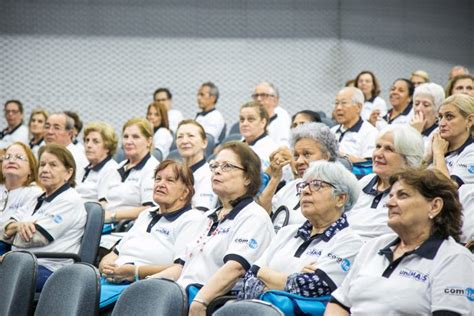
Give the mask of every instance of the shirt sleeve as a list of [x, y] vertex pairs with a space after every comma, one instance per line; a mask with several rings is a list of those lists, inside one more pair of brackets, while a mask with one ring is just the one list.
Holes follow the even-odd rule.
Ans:
[[97, 184], [97, 188], [98, 200], [105, 199], [107, 195], [107, 192], [112, 188], [119, 185], [121, 182], [120, 174], [118, 172], [116, 168], [109, 168], [102, 176], [99, 180]]
[[474, 147], [468, 146], [472, 148], [472, 149], [461, 157], [456, 161], [454, 163], [450, 170], [450, 176], [455, 179], [459, 183], [457, 179], [460, 179], [462, 183], [459, 184], [474, 183]]
[[186, 216], [184, 220], [180, 222], [180, 226], [175, 233], [176, 237], [174, 247], [175, 258], [178, 254], [179, 255], [184, 253], [187, 245], [191, 244], [197, 238], [199, 233], [203, 230], [206, 223], [206, 219], [201, 211], [189, 210], [194, 214], [184, 214], [180, 216]]
[[361, 158], [371, 158], [373, 152], [375, 148], [375, 144], [378, 133], [377, 129], [375, 128], [370, 128], [364, 138]]

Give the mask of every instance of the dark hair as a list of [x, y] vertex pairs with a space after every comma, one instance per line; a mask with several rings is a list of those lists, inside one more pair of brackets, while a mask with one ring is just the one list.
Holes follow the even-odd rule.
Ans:
[[78, 134], [80, 133], [83, 127], [83, 123], [80, 119], [79, 115], [75, 112], [71, 111], [64, 111], [64, 115], [65, 114], [74, 120], [74, 128], [76, 128]]
[[302, 110], [293, 115], [291, 121], [293, 122], [298, 114], [303, 114], [307, 116], [308, 116], [311, 122], [318, 122], [318, 123], [322, 122], [319, 113], [316, 112], [311, 110]]
[[369, 74], [371, 76], [373, 83], [373, 87], [371, 91], [371, 96], [374, 97], [379, 95], [381, 91], [381, 89], [380, 84], [372, 71], [367, 70], [363, 70], [356, 76], [354, 84], [354, 87], [359, 88], [358, 83], [359, 77], [365, 74]]
[[165, 106], [158, 102], [152, 102], [152, 103], [148, 105], [147, 112], [153, 107], [160, 115], [161, 116], [161, 120], [160, 127], [164, 127], [167, 129], [169, 129], [169, 123], [168, 112]]
[[[42, 161], [41, 160], [42, 155], [46, 152], [56, 156], [66, 169], [73, 169], [72, 174], [68, 181], [71, 187], [75, 187], [76, 183], [75, 181], [76, 173], [76, 166], [75, 161], [71, 153], [65, 146], [55, 143], [51, 143], [40, 147], [38, 154], [38, 161]], [[38, 163], [38, 168], [39, 170], [40, 163]], [[37, 169], [37, 174], [39, 171]]]
[[249, 184], [247, 188], [246, 194], [248, 195], [255, 196], [258, 192], [261, 185], [261, 179], [260, 175], [261, 171], [261, 163], [260, 159], [254, 151], [245, 143], [237, 141], [232, 141], [222, 145], [221, 149], [218, 151], [220, 152], [225, 149], [230, 150], [238, 156], [240, 161], [240, 164], [245, 167], [244, 174], [249, 180]]
[[213, 104], [216, 104], [219, 98], [219, 91], [217, 87], [214, 83], [209, 81], [202, 84], [201, 87], [208, 86], [210, 90], [210, 95], [215, 97], [215, 103]]
[[157, 173], [167, 168], [167, 167], [171, 167], [176, 176], [175, 180], [180, 180], [185, 186], [188, 190], [188, 193], [186, 197], [186, 204], [190, 204], [195, 192], [194, 185], [194, 179], [193, 174], [190, 168], [179, 162], [170, 159], [166, 159], [161, 162], [160, 163], [155, 170], [154, 177], [156, 177]]
[[454, 182], [439, 171], [434, 169], [408, 168], [400, 171], [391, 176], [389, 181], [391, 186], [398, 181], [402, 181], [417, 191], [428, 200], [432, 200], [438, 197], [443, 200], [443, 206], [439, 214], [433, 219], [433, 223], [431, 231], [431, 235], [435, 235], [444, 238], [452, 237], [459, 243], [462, 224], [462, 207], [459, 200], [457, 187]]
[[446, 97], [448, 97], [452, 95], [454, 86], [455, 85], [457, 81], [464, 79], [472, 79], [470, 80], [474, 81], [474, 76], [473, 76], [469, 74], [461, 74], [463, 75], [458, 75], [454, 77], [449, 81], [445, 91], [446, 93]]
[[409, 79], [403, 78], [399, 78], [395, 80], [392, 85], [396, 83], [395, 82], [399, 81], [403, 81], [407, 84], [409, 97], [412, 98], [414, 93], [415, 86], [414, 85]]
[[171, 100], [172, 98], [172, 94], [168, 88], [164, 88], [162, 87], [155, 90], [155, 92], [153, 94], [153, 100], [155, 100], [156, 95], [161, 92], [162, 92], [166, 93], [167, 97], [167, 98]]
[[24, 110], [23, 108], [23, 104], [18, 100], [10, 100], [6, 101], [4, 105], [4, 110], [8, 104], [13, 103], [17, 105], [20, 112], [21, 113], [23, 114]]

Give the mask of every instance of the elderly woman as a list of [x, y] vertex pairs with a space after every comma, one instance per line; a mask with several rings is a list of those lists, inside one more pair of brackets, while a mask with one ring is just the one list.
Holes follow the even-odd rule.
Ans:
[[366, 176], [359, 180], [359, 185], [362, 191], [357, 202], [354, 206], [351, 211], [347, 213], [348, 220], [353, 230], [355, 231], [365, 240], [389, 233], [393, 233], [387, 225], [388, 215], [386, 203], [390, 189], [389, 179], [396, 172], [405, 167], [416, 167], [420, 165], [423, 157], [423, 141], [421, 135], [413, 127], [394, 125], [387, 127], [379, 133], [376, 143], [376, 147], [372, 155], [373, 165], [373, 173]]
[[390, 103], [392, 107], [384, 117], [388, 124], [408, 124], [411, 119], [413, 114], [412, 107], [412, 98], [414, 91], [414, 86], [412, 82], [407, 79], [401, 78], [394, 81], [391, 88], [389, 95]]
[[410, 123], [410, 125], [421, 133], [426, 147], [428, 142], [432, 138], [434, 131], [438, 129], [437, 116], [438, 110], [445, 98], [444, 90], [440, 85], [433, 83], [423, 83], [416, 88], [414, 94], [414, 115]]
[[[12, 250], [19, 249], [26, 249], [32, 252], [61, 252], [78, 253], [86, 221], [86, 213], [83, 200], [74, 188], [75, 184], [75, 164], [73, 156], [64, 146], [57, 144], [49, 144], [40, 148], [39, 153], [38, 179], [40, 184], [46, 192], [38, 198], [35, 207], [29, 210], [29, 214], [21, 217], [12, 216], [12, 218], [2, 225], [2, 234], [4, 241], [12, 243]], [[71, 261], [66, 259], [38, 259], [39, 266], [36, 286], [37, 292], [41, 290], [47, 278], [56, 270]]]
[[301, 203], [301, 211], [307, 220], [301, 225], [292, 225], [282, 228], [262, 256], [258, 259], [245, 276], [243, 288], [239, 293], [239, 297], [248, 299], [257, 298], [266, 290], [281, 290], [307, 297], [313, 297], [330, 295], [342, 282], [362, 244], [360, 237], [351, 230], [344, 214], [357, 200], [359, 190], [356, 177], [342, 165], [338, 163], [323, 161], [317, 161], [312, 163], [303, 176], [303, 181], [297, 185]]
[[41, 146], [45, 145], [44, 136], [46, 132], [45, 126], [48, 116], [48, 112], [43, 109], [34, 109], [30, 115], [28, 126], [29, 130], [30, 138], [29, 146], [36, 158], [38, 155], [38, 151]]
[[125, 123], [122, 130], [122, 138], [125, 155], [127, 159], [119, 164], [118, 172], [119, 172], [121, 179], [120, 183], [107, 192], [105, 199], [101, 201], [106, 208], [105, 217], [106, 222], [114, 222], [126, 219], [136, 219], [141, 211], [150, 206], [154, 205], [152, 197], [153, 185], [153, 179], [151, 176], [159, 163], [150, 153], [153, 142], [153, 130], [150, 123], [144, 119], [140, 118], [134, 118]]
[[217, 197], [212, 190], [211, 181], [211, 172], [208, 164], [205, 159], [205, 150], [207, 146], [207, 137], [204, 129], [201, 124], [194, 120], [184, 120], [179, 123], [176, 133], [176, 144], [181, 157], [183, 157], [185, 165], [189, 167], [193, 172], [195, 193], [193, 197], [192, 203], [194, 207], [203, 211], [206, 211], [215, 207], [217, 202]]
[[381, 88], [379, 83], [373, 72], [365, 70], [359, 73], [356, 77], [354, 86], [359, 89], [363, 92], [365, 101], [361, 113], [361, 117], [376, 126], [377, 120], [386, 115], [387, 113], [387, 107], [386, 103], [380, 96]]
[[120, 175], [117, 170], [119, 165], [111, 158], [115, 153], [117, 146], [117, 136], [113, 128], [107, 123], [103, 122], [89, 123], [84, 130], [84, 139], [85, 153], [88, 160], [89, 164], [85, 169], [84, 175], [77, 187], [77, 191], [85, 201], [104, 201], [108, 192], [111, 188], [120, 184]]
[[[2, 173], [4, 177], [4, 185], [1, 193], [2, 197], [0, 203], [0, 227], [13, 216], [20, 218], [30, 214], [37, 200], [37, 197], [42, 193], [42, 189], [36, 185], [37, 177], [36, 169], [37, 165], [36, 159], [28, 146], [21, 142], [15, 142], [7, 148], [3, 156], [2, 169]], [[10, 249], [10, 245], [0, 240], [0, 256]]]
[[223, 145], [215, 160], [210, 163], [210, 167], [213, 172], [212, 181], [213, 190], [218, 196], [222, 203], [221, 207], [207, 212], [197, 239], [189, 244], [185, 252], [179, 255], [174, 266], [156, 275], [176, 280], [181, 286], [186, 287], [191, 284], [199, 284], [204, 285], [194, 298], [190, 308], [190, 315], [205, 315], [207, 306], [213, 299], [230, 291], [238, 281], [267, 247], [274, 235], [272, 224], [267, 214], [253, 199], [261, 183], [259, 172], [261, 168], [258, 156], [245, 144], [241, 142], [230, 142]]
[[415, 70], [411, 75], [410, 80], [413, 84], [415, 88], [416, 88], [422, 84], [430, 82], [429, 75], [426, 71], [422, 70]]
[[470, 96], [462, 94], [458, 94], [447, 98], [443, 103], [439, 110], [439, 132], [434, 134], [431, 146], [424, 160], [428, 163], [432, 161], [433, 167], [439, 170], [444, 174], [449, 177], [449, 176], [460, 186], [465, 183], [474, 183], [474, 146], [471, 134], [474, 121], [474, 98]]
[[465, 75], [458, 75], [451, 79], [448, 84], [446, 90], [446, 96], [450, 96], [456, 94], [466, 94], [472, 96], [470, 97], [474, 97], [474, 78], [473, 76], [468, 74], [463, 74]]
[[462, 222], [461, 210], [456, 187], [447, 177], [435, 170], [408, 169], [392, 176], [390, 180], [392, 187], [388, 201], [389, 217], [388, 224], [398, 236], [385, 235], [370, 241], [363, 246], [343, 284], [332, 295], [334, 300], [327, 306], [326, 315], [467, 315], [472, 313], [472, 277], [474, 273], [474, 256], [464, 247], [458, 243]]
[[154, 143], [154, 147], [160, 150], [163, 157], [167, 157], [169, 153], [171, 146], [173, 142], [173, 135], [169, 128], [168, 113], [166, 107], [163, 103], [157, 102], [153, 102], [148, 106], [146, 119], [153, 125], [154, 135], [153, 139]]
[[[259, 197], [259, 203], [270, 213], [274, 213], [282, 206], [287, 206], [289, 213], [288, 224], [301, 224], [307, 220], [301, 212], [299, 195], [297, 191], [297, 185], [302, 182], [301, 178], [309, 166], [310, 163], [317, 160], [322, 160], [335, 161], [338, 156], [338, 144], [334, 135], [327, 126], [321, 123], [306, 123], [291, 130], [291, 141], [293, 152], [293, 158], [287, 150], [282, 149], [277, 151], [271, 155], [271, 164], [267, 171], [271, 178], [266, 188]], [[278, 186], [281, 186], [282, 172], [282, 168], [286, 165], [292, 165], [298, 175], [295, 180], [287, 182], [276, 192]], [[282, 223], [279, 220], [273, 223], [277, 229], [281, 227]]]
[[[203, 213], [191, 208], [191, 199], [194, 193], [193, 175], [189, 168], [173, 160], [164, 160], [157, 168], [154, 176], [155, 182], [154, 186], [153, 199], [160, 206], [150, 208], [140, 214], [132, 228], [126, 234], [114, 250], [103, 258], [99, 266], [100, 271], [103, 276], [102, 286], [111, 287], [113, 283], [132, 282], [161, 271], [171, 266], [175, 257], [182, 252], [187, 245], [196, 238], [196, 231], [203, 219]], [[105, 299], [103, 294], [101, 302]]]

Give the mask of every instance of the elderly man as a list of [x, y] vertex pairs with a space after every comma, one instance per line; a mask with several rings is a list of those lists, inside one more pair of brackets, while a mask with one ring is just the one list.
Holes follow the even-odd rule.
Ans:
[[453, 79], [455, 76], [469, 74], [469, 71], [467, 67], [460, 65], [456, 65], [455, 67], [454, 65], [450, 71], [449, 76], [449, 80]]
[[46, 132], [45, 137], [45, 144], [55, 143], [63, 145], [70, 151], [74, 158], [76, 165], [76, 182], [81, 182], [84, 175], [85, 169], [89, 163], [83, 149], [73, 144], [72, 140], [73, 136], [74, 120], [63, 112], [51, 114], [48, 118], [45, 125]]
[[7, 128], [0, 132], [0, 149], [4, 149], [16, 141], [20, 141], [26, 144], [30, 143], [29, 142], [28, 137], [28, 129], [26, 126], [22, 125], [23, 121], [23, 106], [21, 102], [17, 100], [8, 100], [4, 105], [4, 113], [7, 124]]
[[375, 147], [375, 142], [378, 132], [374, 126], [362, 119], [360, 115], [362, 107], [364, 103], [364, 95], [360, 89], [353, 87], [346, 87], [339, 91], [336, 97], [334, 114], [336, 121], [340, 124], [330, 129], [335, 135], [339, 142], [339, 150], [342, 156], [346, 156], [352, 162], [359, 162], [364, 161], [368, 158], [372, 157], [372, 153]]
[[183, 120], [183, 114], [178, 110], [172, 108], [172, 94], [168, 88], [158, 88], [153, 95], [153, 101], [163, 104], [167, 108], [168, 112], [169, 127], [172, 132], [176, 132], [177, 127], [179, 123]]
[[253, 99], [263, 105], [269, 116], [269, 123], [267, 129], [268, 134], [274, 141], [280, 145], [289, 146], [289, 142], [291, 122], [291, 118], [287, 111], [278, 105], [279, 101], [279, 93], [276, 87], [272, 83], [266, 82], [262, 82], [257, 84], [252, 95]]
[[216, 104], [218, 100], [219, 96], [219, 91], [217, 87], [214, 83], [210, 82], [204, 82], [200, 87], [197, 94], [197, 103], [202, 112], [198, 112], [195, 118], [195, 120], [201, 124], [204, 128], [206, 133], [210, 135], [214, 138], [215, 143], [218, 144], [223, 132], [225, 134], [225, 120], [221, 112], [216, 109]]

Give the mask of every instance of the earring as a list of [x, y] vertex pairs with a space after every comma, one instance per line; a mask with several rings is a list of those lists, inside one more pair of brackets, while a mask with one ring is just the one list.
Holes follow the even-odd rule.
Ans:
[[434, 216], [432, 214], [428, 214], [430, 215], [428, 216], [430, 220], [432, 220]]

